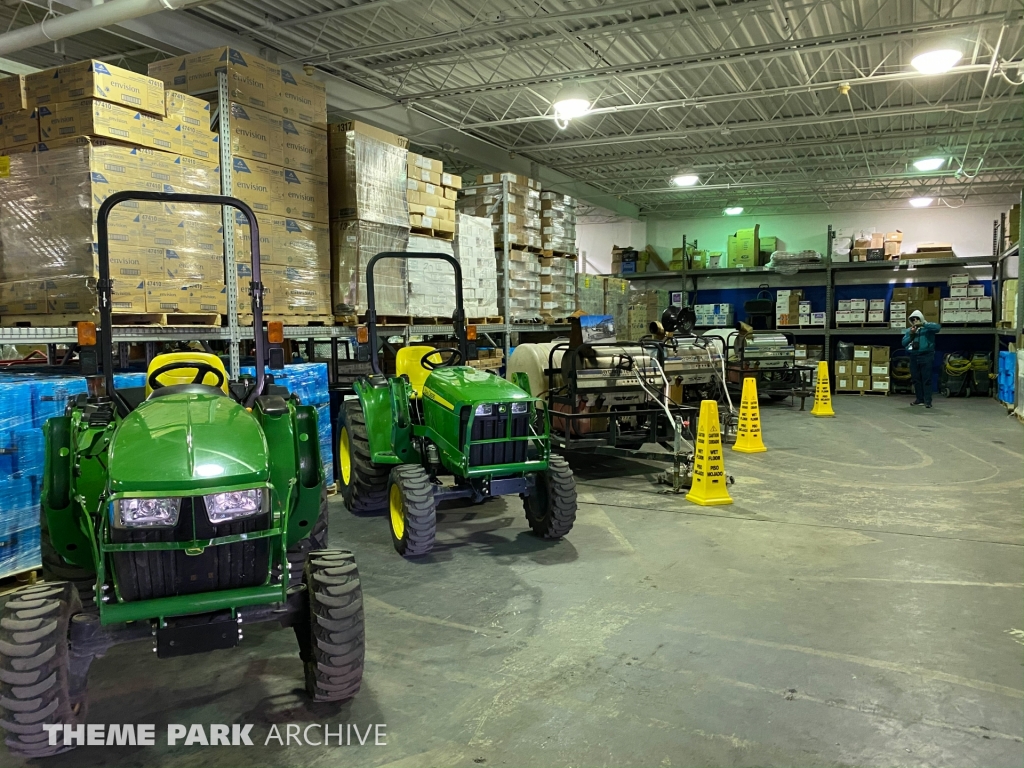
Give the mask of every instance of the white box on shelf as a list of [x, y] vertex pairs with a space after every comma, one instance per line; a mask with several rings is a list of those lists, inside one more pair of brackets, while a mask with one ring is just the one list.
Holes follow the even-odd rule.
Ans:
[[960, 298], [958, 301], [958, 308], [962, 310], [969, 310], [977, 308], [977, 299], [973, 297], [968, 298]]
[[985, 286], [982, 284], [970, 284], [967, 289], [968, 291], [967, 295], [971, 297], [978, 297], [986, 295], [985, 290]]
[[884, 311], [886, 308], [886, 299], [870, 299], [868, 305], [868, 311]]
[[851, 300], [838, 300], [837, 309], [839, 311], [848, 311], [852, 309], [851, 304]]
[[885, 310], [876, 311], [872, 311], [868, 310], [867, 322], [885, 322]]
[[987, 310], [991, 311], [993, 309], [992, 296], [983, 296], [981, 297], [977, 297], [977, 308], [980, 310]]
[[968, 285], [970, 281], [970, 274], [956, 274], [948, 276], [948, 286], [953, 286]]
[[889, 308], [891, 313], [906, 312], [907, 307], [907, 303], [904, 301], [895, 301], [891, 302]]
[[811, 312], [811, 326], [824, 326], [826, 319], [826, 312]]
[[862, 298], [860, 299], [850, 299], [850, 310], [867, 310], [867, 300]]
[[950, 287], [950, 297], [958, 298], [961, 297], [968, 297], [968, 285], [955, 285]]

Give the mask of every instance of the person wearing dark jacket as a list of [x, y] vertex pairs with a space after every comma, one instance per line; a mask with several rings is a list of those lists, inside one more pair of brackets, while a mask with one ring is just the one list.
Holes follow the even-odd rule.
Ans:
[[932, 408], [931, 388], [935, 355], [935, 336], [942, 327], [937, 323], [926, 322], [921, 310], [914, 310], [909, 317], [910, 326], [905, 332], [902, 342], [904, 347], [909, 351], [911, 372], [915, 393], [915, 401], [910, 404], [914, 406], [923, 405], [927, 408]]

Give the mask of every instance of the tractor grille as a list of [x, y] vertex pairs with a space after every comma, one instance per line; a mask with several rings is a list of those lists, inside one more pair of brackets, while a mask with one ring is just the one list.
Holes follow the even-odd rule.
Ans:
[[[269, 564], [270, 539], [262, 538], [206, 548], [200, 555], [188, 555], [182, 550], [167, 551], [114, 553], [113, 558], [121, 597], [125, 602], [263, 585], [266, 580]], [[178, 522], [175, 528], [162, 530], [123, 530], [110, 528], [113, 543], [180, 542], [213, 538], [265, 530], [269, 527], [270, 515], [263, 514], [219, 525], [210, 524], [202, 497], [185, 497], [182, 501]]]
[[[475, 445], [471, 443], [481, 440], [504, 439], [508, 434], [509, 422], [511, 418], [511, 437], [526, 437], [529, 433], [529, 414], [511, 414], [506, 404], [506, 412], [500, 412], [500, 404], [495, 406], [491, 416], [474, 416], [469, 457], [469, 466], [476, 467], [525, 462], [529, 440], [508, 440], [498, 443]], [[460, 429], [461, 441], [465, 440], [466, 429], [472, 409], [466, 406], [460, 413]], [[465, 448], [463, 443], [459, 448]]]

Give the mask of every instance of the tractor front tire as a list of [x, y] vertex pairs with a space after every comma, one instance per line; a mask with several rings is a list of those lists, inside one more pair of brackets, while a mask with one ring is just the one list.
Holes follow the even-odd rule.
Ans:
[[548, 471], [536, 474], [534, 487], [530, 493], [523, 496], [525, 510], [528, 523], [535, 534], [550, 539], [559, 539], [569, 533], [576, 519], [577, 499], [575, 480], [571, 469], [565, 459], [555, 454], [550, 454]]
[[434, 486], [425, 470], [420, 465], [398, 465], [391, 470], [388, 492], [389, 504], [389, 523], [393, 544], [397, 552], [405, 557], [413, 557], [427, 554], [433, 547], [436, 534], [436, 502], [434, 496]]
[[95, 572], [67, 562], [54, 547], [50, 538], [47, 518], [44, 509], [40, 506], [40, 537], [42, 572], [43, 579], [48, 582], [56, 582], [67, 581], [73, 583], [77, 589], [82, 608], [87, 611], [96, 611], [95, 594], [95, 588], [96, 576]]
[[0, 620], [0, 726], [6, 733], [6, 745], [11, 753], [30, 758], [44, 757], [68, 751], [62, 742], [52, 746], [43, 724], [65, 724], [74, 726], [86, 722], [86, 678], [72, 679], [68, 634], [72, 615], [81, 612], [81, 603], [74, 585], [68, 582], [51, 582], [23, 587], [13, 592], [4, 606]]
[[310, 554], [306, 561], [303, 576], [308, 612], [307, 632], [299, 633], [300, 655], [304, 663], [306, 690], [315, 701], [343, 701], [353, 698], [359, 691], [363, 674], [365, 646], [363, 601], [358, 570], [352, 553], [345, 550], [320, 550]]
[[387, 509], [388, 503], [387, 489], [390, 465], [376, 465], [372, 462], [365, 416], [359, 400], [351, 400], [343, 403], [339, 413], [338, 434], [338, 481], [343, 499], [350, 512], [358, 514], [378, 514]]

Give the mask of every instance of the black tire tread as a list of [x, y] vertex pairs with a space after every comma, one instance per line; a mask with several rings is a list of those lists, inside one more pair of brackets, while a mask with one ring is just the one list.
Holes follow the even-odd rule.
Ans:
[[86, 690], [71, 691], [68, 630], [72, 615], [82, 611], [82, 606], [75, 585], [67, 581], [42, 583], [15, 589], [3, 607], [0, 622], [0, 726], [6, 733], [5, 743], [10, 753], [29, 758], [47, 757], [70, 750], [62, 744], [51, 746], [42, 725], [56, 723], [74, 725], [86, 722]]
[[[405, 535], [400, 541], [391, 529], [393, 543], [400, 554], [407, 558], [425, 555], [432, 550], [436, 536], [436, 502], [434, 498], [434, 487], [427, 472], [420, 465], [396, 465], [391, 471], [388, 493], [392, 484], [397, 484], [401, 491], [404, 503]], [[389, 514], [389, 528], [391, 523]]]
[[545, 509], [534, 509], [543, 502], [542, 494], [537, 492], [524, 496], [524, 505], [527, 519], [534, 533], [548, 539], [560, 539], [569, 533], [575, 522], [577, 510], [577, 497], [575, 481], [572, 471], [565, 459], [557, 454], [550, 454], [549, 467], [545, 473], [537, 474], [536, 483], [544, 485], [546, 500]]
[[343, 403], [338, 433], [340, 440], [341, 426], [348, 428], [352, 465], [351, 484], [345, 485], [340, 469], [340, 456], [337, 481], [346, 505], [351, 512], [358, 514], [380, 513], [387, 509], [387, 491], [390, 465], [375, 465], [371, 459], [367, 427], [361, 403], [357, 400], [350, 400]]
[[302, 651], [307, 691], [315, 701], [343, 701], [355, 697], [361, 686], [365, 654], [364, 612], [360, 580], [353, 553], [345, 550], [325, 549], [309, 553], [304, 570], [304, 580], [309, 610], [309, 648]]

